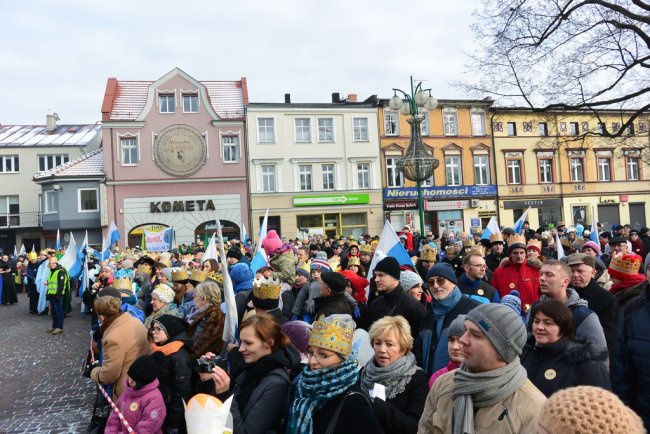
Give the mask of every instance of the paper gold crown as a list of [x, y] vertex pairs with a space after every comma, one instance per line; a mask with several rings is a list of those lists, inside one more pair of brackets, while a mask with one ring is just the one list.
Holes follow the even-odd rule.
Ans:
[[143, 263], [137, 266], [136, 272], [140, 272], [144, 274], [151, 275], [151, 271], [152, 271], [151, 265], [150, 265], [146, 263]]
[[221, 286], [223, 286], [223, 275], [222, 273], [215, 270], [211, 270], [207, 275], [207, 279], [209, 279], [215, 282]]
[[348, 259], [348, 267], [352, 265], [360, 266], [361, 265], [360, 260], [360, 258], [355, 256], [353, 256]]
[[371, 255], [372, 255], [372, 246], [369, 244], [365, 244], [359, 247], [360, 254], [361, 253], [365, 253]]
[[626, 275], [634, 274], [638, 274], [641, 264], [642, 260], [641, 256], [630, 254], [623, 255], [613, 256], [610, 263], [608, 270], [609, 274], [613, 277], [618, 277], [619, 273], [628, 274]]
[[178, 282], [186, 280], [190, 279], [189, 278], [189, 277], [186, 270], [181, 268], [175, 271], [172, 271], [172, 281], [174, 282]]
[[474, 246], [474, 243], [473, 239], [467, 239], [463, 242], [463, 246], [466, 248], [470, 248]]
[[127, 290], [131, 291], [132, 289], [132, 280], [127, 277], [122, 277], [120, 278], [119, 278], [114, 281], [112, 286], [116, 289], [121, 290]]
[[37, 253], [34, 251], [32, 251], [28, 253], [27, 258], [29, 261], [34, 260], [36, 260], [38, 257]]
[[486, 254], [486, 249], [484, 245], [478, 244], [479, 245], [475, 245], [467, 252], [468, 254], [473, 253], [477, 253], [484, 257]]
[[503, 235], [501, 232], [497, 232], [490, 235], [490, 243], [503, 242]]
[[526, 240], [525, 236], [519, 234], [515, 234], [511, 236], [510, 236], [508, 244], [510, 245], [517, 244], [521, 244], [526, 245]]
[[447, 254], [451, 254], [456, 253], [456, 250], [454, 246], [452, 245], [450, 245], [445, 248], [445, 253]]
[[541, 251], [542, 246], [542, 242], [540, 240], [534, 239], [531, 238], [528, 242], [527, 245], [528, 248], [532, 247], [536, 247], [537, 248]]
[[420, 260], [423, 261], [434, 262], [436, 261], [437, 249], [436, 249], [429, 245], [425, 245], [422, 249], [420, 253]]
[[207, 274], [204, 272], [198, 269], [194, 269], [189, 276], [189, 280], [200, 283], [203, 283], [207, 278]]
[[349, 316], [334, 315], [327, 317], [322, 316], [313, 324], [309, 342], [309, 346], [327, 349], [342, 355], [347, 356], [350, 354], [354, 335], [354, 323]]
[[277, 280], [270, 277], [266, 278], [262, 277], [263, 278], [256, 278], [253, 283], [253, 296], [261, 300], [266, 300], [270, 299], [275, 300], [279, 299], [281, 291], [281, 282]]

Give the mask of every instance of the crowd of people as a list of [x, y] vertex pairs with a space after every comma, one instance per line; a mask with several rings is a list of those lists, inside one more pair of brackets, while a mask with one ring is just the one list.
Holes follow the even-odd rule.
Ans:
[[[398, 235], [412, 262], [405, 265], [377, 250], [379, 237], [284, 239], [271, 230], [261, 244], [269, 260], [265, 267], [252, 269], [253, 246], [233, 239], [226, 245], [226, 258], [206, 259], [201, 247], [180, 245], [171, 252], [154, 253], [131, 249], [116, 250], [108, 260], [90, 266], [97, 269], [82, 296], [95, 338], [85, 375], [108, 390], [126, 421], [137, 432], [186, 433], [184, 403], [198, 393], [212, 394], [223, 401], [233, 396], [230, 408], [234, 433], [500, 433], [642, 433], [650, 424], [650, 237], [648, 229], [617, 225], [592, 241], [588, 230], [559, 223], [555, 229], [534, 231], [525, 223], [521, 234], [508, 227], [483, 239], [482, 232], [421, 236], [406, 226]], [[33, 270], [43, 261], [49, 260], [48, 297], [53, 318], [52, 334], [61, 334], [71, 285], [55, 256], [45, 251], [19, 265], [26, 270], [28, 292], [32, 293]], [[224, 280], [232, 283], [239, 325], [237, 342], [222, 341], [226, 318]], [[107, 422], [106, 433], [127, 433], [125, 425], [114, 411]]]

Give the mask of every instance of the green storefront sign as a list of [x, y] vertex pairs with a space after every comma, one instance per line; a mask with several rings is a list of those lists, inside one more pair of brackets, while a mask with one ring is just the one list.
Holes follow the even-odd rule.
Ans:
[[344, 205], [369, 204], [369, 194], [365, 193], [361, 193], [359, 194], [344, 194], [322, 195], [312, 195], [296, 197], [293, 198], [293, 205], [296, 207], [317, 206], [330, 205]]

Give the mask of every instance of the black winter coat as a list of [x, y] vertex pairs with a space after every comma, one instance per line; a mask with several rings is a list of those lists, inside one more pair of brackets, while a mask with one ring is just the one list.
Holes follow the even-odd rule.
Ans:
[[487, 298], [491, 302], [499, 302], [500, 300], [499, 292], [485, 280], [480, 280], [477, 286], [476, 284], [468, 279], [465, 273], [463, 273], [459, 276], [457, 285], [462, 293], [468, 296], [478, 296]]
[[428, 379], [422, 370], [418, 369], [411, 378], [404, 391], [393, 398], [386, 401], [379, 399], [373, 399], [373, 409], [377, 418], [384, 429], [387, 433], [398, 434], [413, 434], [417, 432], [419, 420], [422, 415], [425, 403], [429, 390], [427, 383]]
[[427, 313], [426, 308], [419, 302], [405, 292], [399, 284], [394, 290], [389, 293], [383, 293], [371, 303], [368, 310], [369, 326], [379, 319], [388, 316], [392, 316], [401, 315], [407, 320], [410, 326], [412, 336], [417, 336], [419, 332], [421, 325]]
[[622, 324], [618, 339], [614, 370], [613, 381], [614, 392], [620, 397], [622, 401], [639, 415], [643, 419], [646, 429], [650, 428], [650, 292], [647, 284], [640, 296], [630, 301], [624, 308], [622, 314]]
[[314, 318], [317, 319], [322, 315], [327, 316], [334, 314], [345, 314], [352, 315], [352, 312], [350, 304], [342, 291], [341, 293], [332, 293], [332, 295], [327, 297], [319, 297], [314, 299], [315, 305], [315, 314]]
[[325, 434], [333, 417], [341, 400], [346, 398], [334, 426], [333, 434], [384, 433], [384, 429], [376, 417], [368, 397], [364, 395], [357, 384], [349, 389], [358, 393], [350, 394], [345, 393], [331, 399], [319, 410], [314, 412], [313, 417], [313, 434]]
[[524, 348], [521, 358], [521, 362], [527, 372], [528, 378], [547, 398], [558, 390], [581, 385], [588, 385], [600, 387], [607, 390], [611, 390], [609, 374], [605, 361], [608, 355], [604, 348], [593, 347], [588, 341], [574, 341], [565, 336], [553, 344], [542, 346], [536, 346], [532, 337]]

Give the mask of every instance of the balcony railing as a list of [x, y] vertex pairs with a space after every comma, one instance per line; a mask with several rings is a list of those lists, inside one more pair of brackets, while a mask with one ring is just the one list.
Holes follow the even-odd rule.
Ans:
[[41, 215], [39, 212], [26, 212], [22, 213], [10, 213], [0, 214], [0, 228], [9, 228], [32, 227], [38, 227], [42, 226]]

